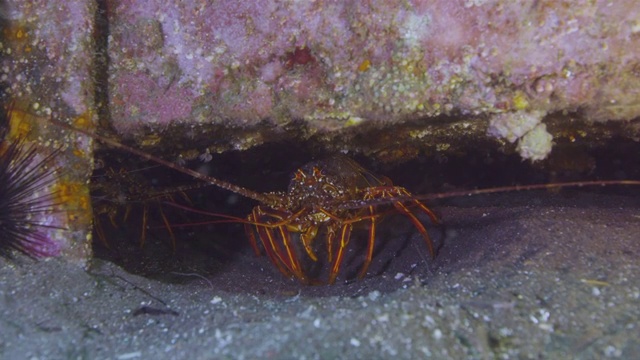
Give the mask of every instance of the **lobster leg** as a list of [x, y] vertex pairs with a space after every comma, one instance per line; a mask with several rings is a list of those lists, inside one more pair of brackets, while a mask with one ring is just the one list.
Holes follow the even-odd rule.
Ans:
[[340, 242], [337, 254], [329, 275], [329, 279], [328, 283], [333, 284], [338, 274], [342, 261], [343, 261], [344, 251], [350, 239], [351, 232], [353, 227], [351, 223], [348, 223], [343, 225], [341, 229], [341, 233]]
[[305, 250], [307, 254], [314, 262], [317, 261], [317, 257], [312, 247], [312, 242], [315, 238], [317, 234], [318, 230], [318, 226], [310, 226], [305, 232], [300, 235], [301, 240]]
[[369, 229], [369, 237], [366, 257], [363, 265], [361, 270], [358, 275], [360, 279], [364, 277], [372, 260], [374, 247], [375, 243], [376, 219], [374, 212], [374, 207], [369, 205], [369, 213], [371, 217], [371, 223]]
[[245, 232], [257, 256], [261, 255], [255, 234], [256, 232], [265, 250], [267, 256], [283, 275], [287, 276], [291, 276], [291, 270], [284, 258], [282, 252], [276, 243], [273, 232], [269, 229], [267, 225], [260, 225], [258, 220], [263, 215], [260, 207], [255, 207], [252, 212], [247, 218], [248, 223], [245, 223]]
[[330, 265], [333, 261], [333, 248], [334, 248], [333, 244], [335, 237], [336, 233], [333, 229], [329, 229], [328, 231], [327, 238], [327, 248], [328, 262]]
[[[281, 272], [287, 276], [293, 275], [301, 280], [305, 279], [301, 266], [293, 249], [289, 231], [283, 226], [278, 226], [275, 230], [270, 227], [261, 225], [255, 225], [266, 252], [271, 261], [278, 267]], [[282, 249], [279, 243], [284, 247], [284, 252]], [[274, 231], [278, 232], [277, 236]]]
[[[143, 210], [142, 228], [140, 240], [140, 248], [143, 248], [146, 240], [146, 233], [148, 217], [148, 208], [146, 204], [145, 203]], [[127, 213], [126, 217], [127, 215], [128, 217], [128, 211]]]
[[291, 238], [290, 233], [285, 226], [278, 226], [283, 245], [285, 247], [289, 262], [289, 267], [291, 271], [295, 276], [301, 280], [305, 280], [305, 276], [302, 272], [302, 269], [292, 246]]
[[253, 218], [253, 214], [251, 214], [247, 219], [247, 221], [251, 223], [245, 223], [244, 225], [245, 233], [248, 238], [253, 249], [257, 257], [261, 255], [261, 253], [258, 247], [257, 240], [255, 236], [254, 225], [250, 224], [256, 221]]
[[432, 210], [431, 210], [425, 205], [421, 202], [417, 200], [412, 201], [425, 213], [429, 216], [433, 223], [437, 225], [441, 223], [439, 218], [435, 215]]
[[[258, 244], [254, 231], [255, 229], [268, 257], [278, 267], [281, 272], [287, 276], [294, 276], [301, 280], [306, 281], [306, 278], [292, 242], [290, 226], [291, 218], [299, 217], [299, 212], [290, 216], [277, 212], [263, 211], [265, 210], [258, 205], [247, 218], [247, 223], [245, 223], [245, 231], [256, 254], [260, 255]], [[314, 238], [317, 232], [317, 227], [305, 233], [309, 242]], [[308, 248], [307, 252], [312, 258], [316, 255]], [[272, 221], [262, 219], [266, 216]], [[298, 230], [294, 226], [293, 231]]]
[[110, 249], [109, 242], [108, 244], [107, 238], [101, 223], [100, 219], [96, 217], [94, 221], [94, 226], [96, 233], [98, 237], [102, 243], [106, 248]]
[[255, 224], [255, 230], [253, 224], [257, 223], [259, 217], [258, 210], [258, 206], [252, 210], [251, 214], [247, 218], [248, 223], [244, 224], [246, 234], [250, 241], [252, 247], [257, 256], [261, 255], [255, 235], [255, 232], [258, 232], [258, 236], [263, 244], [265, 251], [270, 252], [267, 249], [267, 244], [265, 240], [259, 232], [258, 226]]
[[[433, 211], [430, 209], [424, 204], [418, 200], [414, 199], [411, 202], [415, 205], [419, 207], [422, 211], [428, 215], [434, 224], [440, 224], [440, 221]], [[398, 195], [403, 195], [405, 196], [412, 197], [411, 193], [410, 193], [406, 190], [407, 189], [401, 188]]]
[[424, 238], [427, 245], [430, 253], [432, 257], [435, 257], [435, 253], [432, 242], [424, 226], [416, 216], [401, 202], [395, 202], [394, 205], [398, 211], [408, 217]]
[[161, 206], [159, 208], [161, 217], [170, 236], [171, 237], [172, 247], [175, 252], [176, 248], [176, 239], [170, 224]]
[[256, 225], [256, 229], [265, 249], [267, 256], [285, 276], [290, 276], [292, 272], [291, 268], [287, 262], [286, 262], [281, 250], [278, 246], [275, 241], [273, 232], [269, 228], [260, 225]]

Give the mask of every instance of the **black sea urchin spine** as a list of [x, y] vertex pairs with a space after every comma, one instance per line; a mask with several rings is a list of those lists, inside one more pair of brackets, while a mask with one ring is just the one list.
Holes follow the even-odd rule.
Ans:
[[[49, 155], [42, 157], [38, 152], [37, 146], [28, 144], [22, 139], [17, 140], [5, 140], [0, 143], [0, 256], [11, 257], [14, 251], [18, 251], [33, 257], [51, 256], [58, 254], [60, 250], [58, 245], [50, 239], [49, 232], [53, 227], [46, 223], [47, 216], [55, 206], [55, 194], [51, 194], [51, 186], [55, 180], [55, 170], [48, 167], [56, 153], [55, 151]], [[9, 110], [4, 115], [6, 117], [0, 126], [5, 134], [8, 125]]]

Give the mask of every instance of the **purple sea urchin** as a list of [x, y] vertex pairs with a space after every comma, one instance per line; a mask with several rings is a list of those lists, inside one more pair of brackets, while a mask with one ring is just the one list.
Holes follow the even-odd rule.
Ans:
[[[4, 140], [0, 145], [0, 256], [11, 257], [12, 253], [16, 250], [32, 257], [39, 257], [57, 255], [60, 251], [59, 246], [50, 240], [45, 229], [53, 227], [45, 223], [44, 216], [54, 208], [54, 194], [46, 190], [55, 179], [54, 175], [55, 169], [49, 167], [50, 160], [56, 155], [55, 151], [43, 158], [39, 154], [35, 145], [27, 144], [24, 139], [20, 138], [16, 140]], [[5, 127], [7, 121], [2, 121], [1, 127]], [[8, 117], [9, 111], [2, 115]]]

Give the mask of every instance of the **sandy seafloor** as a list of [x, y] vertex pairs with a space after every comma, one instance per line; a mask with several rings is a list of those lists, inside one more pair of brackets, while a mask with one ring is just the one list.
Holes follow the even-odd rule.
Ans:
[[[382, 241], [368, 277], [360, 281], [339, 281], [335, 286], [305, 286], [281, 276], [264, 257], [256, 258], [249, 247], [231, 253], [225, 261], [202, 259], [179, 251], [146, 264], [145, 276], [123, 270], [139, 260], [130, 258], [119, 265], [104, 259], [95, 259], [88, 270], [55, 259], [38, 262], [24, 258], [0, 261], [0, 359], [389, 359], [447, 358], [464, 359], [561, 359], [640, 358], [640, 200], [637, 189], [615, 189], [607, 194], [571, 190], [559, 192], [526, 192], [453, 199], [434, 205], [445, 225], [428, 229], [441, 248], [435, 260], [431, 260], [421, 237], [403, 217], [390, 218], [381, 224]], [[347, 256], [347, 273], [356, 271], [360, 258], [355, 250]]]

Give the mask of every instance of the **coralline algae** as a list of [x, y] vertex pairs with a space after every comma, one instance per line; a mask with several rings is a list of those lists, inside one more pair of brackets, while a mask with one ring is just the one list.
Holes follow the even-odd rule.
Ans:
[[[91, 129], [100, 113], [119, 133], [134, 137], [149, 131], [157, 133], [169, 126], [179, 124], [171, 134], [200, 140], [200, 153], [247, 148], [271, 140], [265, 130], [283, 137], [305, 137], [320, 134], [333, 151], [356, 151], [393, 159], [417, 155], [430, 146], [437, 151], [457, 147], [448, 141], [460, 134], [486, 136], [486, 118], [490, 124], [489, 136], [516, 143], [521, 156], [534, 160], [542, 159], [550, 152], [553, 137], [544, 125], [552, 114], [575, 112], [582, 119], [598, 121], [636, 119], [640, 114], [640, 11], [636, 1], [576, 3], [572, 1], [399, 1], [285, 1], [263, 0], [240, 2], [233, 0], [130, 1], [120, 0], [103, 2], [44, 0], [20, 0], [4, 4], [0, 11], [3, 16], [0, 67], [0, 81], [8, 87], [6, 96], [24, 105], [20, 108], [42, 118], [52, 117]], [[63, 162], [70, 171], [67, 188], [86, 183], [92, 162], [91, 139], [50, 129], [41, 132], [66, 148]], [[90, 255], [85, 238], [91, 222], [67, 220], [74, 239], [64, 246], [66, 255], [82, 259]], [[371, 144], [333, 141], [345, 129], [361, 131], [384, 127], [384, 133], [366, 137]], [[459, 121], [439, 143], [432, 142], [431, 120], [446, 115]], [[199, 125], [214, 126], [223, 133], [201, 133]], [[636, 124], [624, 136], [640, 138]], [[399, 126], [406, 121], [414, 122], [408, 129]]]
[[[637, 94], [640, 89], [637, 72], [640, 44], [639, 9], [633, 1], [576, 5], [572, 2], [489, 1], [475, 2], [437, 1], [403, 1], [279, 2], [267, 0], [249, 2], [221, 1], [207, 6], [196, 1], [162, 2], [148, 1], [114, 2], [109, 13], [112, 35], [109, 42], [111, 103], [116, 127], [122, 131], [135, 130], [148, 123], [163, 127], [174, 121], [189, 123], [218, 123], [229, 120], [250, 126], [266, 119], [281, 125], [295, 119], [305, 119], [311, 128], [324, 129], [329, 117], [346, 123], [349, 118], [390, 121], [432, 117], [442, 114], [497, 114], [521, 111], [523, 101], [529, 109], [547, 112], [582, 109], [594, 120], [629, 119], [639, 115]], [[292, 65], [292, 54], [303, 53], [309, 60]]]

